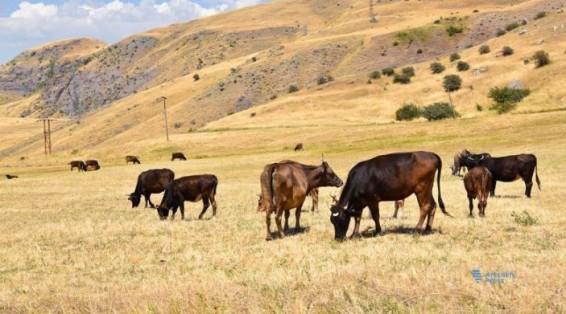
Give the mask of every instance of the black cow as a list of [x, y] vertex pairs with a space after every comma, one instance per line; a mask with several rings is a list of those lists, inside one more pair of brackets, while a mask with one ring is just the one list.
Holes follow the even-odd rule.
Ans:
[[100, 166], [97, 160], [86, 160], [85, 163], [85, 171], [90, 171], [99, 170], [100, 168]]
[[531, 197], [531, 192], [533, 184], [532, 179], [534, 172], [535, 174], [537, 185], [540, 191], [540, 182], [537, 170], [537, 160], [535, 155], [531, 154], [523, 154], [498, 157], [492, 157], [472, 154], [463, 159], [462, 164], [470, 169], [479, 166], [485, 167], [492, 173], [492, 180], [490, 193], [491, 197], [495, 195], [496, 181], [511, 182], [521, 178], [525, 183], [526, 188], [525, 193], [526, 197]]
[[70, 166], [71, 164], [71, 170], [72, 172], [74, 168], [77, 168], [79, 172], [84, 171], [86, 171], [86, 166], [84, 162], [79, 160], [74, 160], [69, 163]]
[[304, 150], [304, 148], [303, 143], [297, 143], [295, 146], [294, 151], [300, 151]]
[[207, 174], [197, 175], [182, 177], [171, 182], [165, 189], [164, 196], [161, 203], [157, 208], [158, 213], [161, 220], [165, 220], [168, 216], [170, 208], [172, 212], [171, 220], [173, 220], [178, 207], [180, 208], [182, 219], [185, 219], [184, 210], [184, 202], [187, 201], [196, 202], [202, 199], [203, 205], [203, 209], [198, 218], [201, 219], [210, 205], [212, 205], [213, 211], [213, 217], [216, 216], [217, 206], [215, 199], [215, 197], [218, 181], [217, 177], [215, 175]]
[[355, 225], [352, 236], [359, 236], [359, 227], [363, 209], [369, 207], [375, 226], [374, 236], [382, 232], [379, 220], [379, 202], [401, 200], [412, 194], [416, 195], [420, 210], [420, 217], [415, 230], [417, 232], [422, 232], [423, 221], [427, 218], [426, 232], [431, 232], [436, 208], [436, 204], [432, 194], [435, 173], [438, 171], [437, 181], [439, 206], [444, 214], [450, 216], [446, 211], [441, 195], [440, 181], [442, 162], [439, 156], [434, 153], [421, 151], [417, 152], [396, 153], [374, 157], [369, 160], [360, 162], [351, 169], [337, 204], [332, 206], [330, 219], [335, 229], [335, 239], [342, 240], [346, 235], [351, 217], [355, 217]]
[[176, 159], [185, 160], [186, 162], [186, 158], [184, 154], [180, 152], [175, 152], [171, 154], [173, 155], [172, 156], [171, 161], [174, 161]]
[[128, 200], [132, 201], [132, 208], [137, 207], [141, 200], [141, 196], [143, 195], [145, 199], [145, 207], [148, 207], [148, 202], [151, 208], [155, 208], [155, 205], [151, 202], [150, 197], [151, 194], [163, 192], [168, 184], [174, 180], [174, 172], [169, 169], [154, 169], [145, 171], [139, 174], [134, 192], [130, 194]]
[[5, 177], [10, 180], [10, 179], [14, 179], [19, 178], [17, 177], [19, 176], [15, 175], [6, 174]]
[[127, 163], [132, 162], [134, 164], [141, 164], [141, 163], [138, 158], [137, 156], [129, 155], [128, 154], [125, 158], [126, 160], [126, 164], [129, 164]]

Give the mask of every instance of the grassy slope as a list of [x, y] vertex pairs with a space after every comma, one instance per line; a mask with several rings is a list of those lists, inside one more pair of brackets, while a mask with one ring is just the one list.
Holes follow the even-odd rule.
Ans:
[[[137, 94], [55, 134], [54, 145], [68, 148], [45, 159], [41, 141], [21, 161], [19, 152], [1, 160], [2, 173], [20, 174], [17, 180], [0, 180], [0, 207], [4, 209], [0, 247], [0, 310], [7, 312], [33, 311], [88, 312], [260, 312], [502, 312], [564, 311], [563, 274], [566, 270], [564, 196], [562, 178], [566, 170], [566, 111], [525, 113], [563, 108], [564, 91], [560, 85], [564, 64], [564, 35], [552, 34], [553, 15], [532, 29], [528, 39], [512, 34], [489, 41], [493, 53], [479, 57], [476, 47], [460, 53], [473, 67], [488, 66], [489, 72], [475, 77], [463, 72], [464, 86], [473, 85], [454, 94], [453, 99], [463, 119], [434, 122], [389, 123], [396, 108], [405, 101], [423, 105], [447, 98], [440, 88], [441, 77], [428, 74], [428, 62], [414, 65], [418, 74], [409, 86], [387, 85], [383, 78], [367, 86], [365, 76], [345, 79], [276, 99], [272, 103], [224, 118], [194, 133], [173, 133], [170, 143], [165, 143], [159, 96], [167, 93], [170, 117], [191, 115], [184, 106], [187, 92], [192, 93], [242, 61], [236, 60], [203, 71], [198, 85], [189, 76]], [[421, 237], [407, 234], [416, 223], [418, 209], [413, 196], [407, 200], [405, 218], [398, 220], [389, 219], [394, 204], [384, 203], [381, 207], [383, 236], [335, 244], [332, 227], [328, 220], [329, 187], [322, 189], [320, 213], [303, 213], [301, 222], [309, 232], [265, 243], [265, 218], [254, 211], [259, 190], [258, 177], [264, 164], [288, 158], [316, 165], [322, 153], [339, 176], [343, 178], [357, 161], [392, 151], [428, 150], [439, 153], [443, 160], [442, 195], [453, 220], [438, 213], [434, 222], [435, 234]], [[218, 194], [219, 218], [197, 222], [199, 204], [188, 204], [188, 221], [159, 222], [155, 212], [143, 209], [131, 210], [125, 195], [132, 191], [140, 170], [169, 167], [179, 176], [200, 173], [215, 173], [220, 179]], [[537, 155], [542, 191], [534, 190], [532, 199], [523, 199], [524, 185], [520, 182], [498, 184], [497, 193], [503, 197], [488, 199], [487, 219], [467, 219], [467, 201], [461, 180], [450, 176], [448, 166], [454, 153], [461, 148], [501, 155], [529, 152]], [[502, 86], [517, 78], [534, 91], [519, 107], [519, 113], [499, 116], [475, 110], [476, 102], [487, 108], [486, 92], [493, 86]], [[41, 124], [33, 120], [0, 119], [0, 133], [13, 142], [41, 134]], [[469, 273], [475, 267], [485, 273], [514, 271], [516, 278], [501, 285], [476, 284]], [[103, 166], [99, 172], [79, 173], [68, 171], [67, 161], [74, 159], [98, 158]], [[540, 69], [522, 63], [521, 58], [541, 48], [551, 53], [553, 65]], [[511, 215], [525, 210], [540, 220], [538, 225], [527, 227], [516, 223]], [[494, 52], [504, 45], [512, 46], [516, 53], [501, 63]], [[187, 163], [167, 161], [172, 150], [182, 150], [190, 157]], [[124, 166], [123, 154], [140, 154], [142, 165]], [[129, 122], [130, 130], [99, 143]], [[295, 154], [291, 148], [297, 142], [304, 142], [306, 150]], [[92, 139], [92, 144], [73, 153], [74, 147]], [[371, 219], [363, 219], [362, 229], [373, 226]], [[546, 39], [543, 46], [532, 45], [540, 38]], [[439, 60], [448, 66], [447, 56]]]

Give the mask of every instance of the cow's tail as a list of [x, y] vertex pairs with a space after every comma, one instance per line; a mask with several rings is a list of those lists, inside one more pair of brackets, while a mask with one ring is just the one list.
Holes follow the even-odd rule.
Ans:
[[214, 200], [215, 198], [217, 189], [218, 181], [217, 177], [216, 176], [212, 176], [214, 177], [214, 183], [211, 191], [211, 195]]
[[442, 166], [442, 162], [441, 158], [437, 155], [436, 156], [438, 160], [438, 171], [437, 178], [438, 196], [438, 200], [439, 206], [441, 210], [443, 213], [444, 214], [450, 217], [453, 217], [446, 211], [444, 203], [441, 196], [441, 190], [440, 181]]
[[537, 162], [536, 155], [534, 159], [535, 161], [535, 177], [536, 181], [539, 191], [541, 190], [541, 183], [539, 177], [538, 178]]
[[262, 209], [266, 211], [274, 206], [273, 201], [273, 186], [272, 177], [275, 170], [275, 164], [268, 164], [264, 169], [262, 173], [260, 178], [261, 192], [263, 199], [264, 204], [267, 204]]

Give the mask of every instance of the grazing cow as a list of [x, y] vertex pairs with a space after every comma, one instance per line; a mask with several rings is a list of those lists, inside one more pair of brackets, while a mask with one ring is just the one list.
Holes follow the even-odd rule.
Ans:
[[71, 164], [71, 170], [72, 172], [74, 168], [77, 168], [79, 172], [84, 171], [86, 171], [86, 166], [84, 162], [79, 160], [74, 160], [69, 163], [70, 166]]
[[15, 175], [14, 175], [7, 174], [4, 176], [8, 179], [15, 179], [19, 177]]
[[[392, 217], [393, 218], [397, 218], [401, 219], [403, 215], [404, 207], [404, 199], [402, 200], [396, 200], [394, 204], [394, 213]], [[337, 195], [333, 195], [331, 194], [332, 201], [332, 205], [331, 206], [338, 204], [339, 201]]]
[[85, 171], [90, 171], [99, 170], [100, 168], [100, 166], [97, 160], [86, 160], [85, 163]]
[[303, 144], [301, 143], [297, 143], [295, 146], [294, 151], [300, 151], [304, 150]]
[[217, 177], [215, 175], [207, 174], [197, 175], [181, 177], [171, 182], [165, 189], [165, 193], [160, 205], [157, 208], [158, 213], [161, 220], [165, 220], [168, 216], [170, 208], [172, 212], [171, 220], [173, 220], [178, 207], [180, 207], [181, 216], [184, 221], [185, 217], [184, 212], [184, 202], [187, 201], [195, 202], [202, 200], [203, 204], [203, 208], [198, 218], [201, 219], [210, 205], [212, 205], [213, 211], [212, 217], [216, 216], [217, 206], [215, 197], [218, 181]]
[[463, 180], [469, 202], [469, 216], [473, 217], [472, 210], [473, 212], [473, 199], [476, 198], [478, 199], [478, 209], [480, 218], [485, 216], [485, 209], [487, 205], [487, 201], [489, 194], [490, 189], [491, 191], [492, 176], [488, 169], [480, 166], [481, 167], [475, 167], [469, 170], [464, 177]]
[[313, 166], [305, 165], [292, 161], [284, 161], [284, 162], [269, 164], [265, 166], [260, 178], [261, 189], [266, 213], [267, 241], [272, 239], [270, 228], [271, 220], [271, 213], [276, 212], [276, 222], [280, 239], [284, 237], [283, 229], [281, 223], [281, 216], [285, 211], [285, 229], [288, 229], [288, 218], [290, 214], [290, 209], [295, 208], [296, 225], [295, 226], [296, 230], [300, 230], [300, 219], [301, 209], [307, 194], [314, 188], [328, 186], [340, 187], [343, 183], [330, 167], [324, 160], [320, 166]]
[[163, 192], [168, 184], [174, 180], [174, 172], [165, 168], [163, 169], [154, 169], [145, 171], [139, 174], [134, 192], [130, 194], [128, 200], [132, 201], [132, 208], [137, 207], [141, 200], [141, 196], [143, 195], [145, 199], [145, 207], [148, 207], [148, 202], [151, 208], [155, 208], [155, 205], [151, 202], [150, 197], [151, 194]]
[[470, 155], [470, 153], [467, 149], [463, 148], [454, 155], [453, 161], [453, 165], [451, 167], [453, 176], [460, 176], [460, 172], [462, 168], [461, 161], [461, 159], [469, 155]]
[[520, 178], [526, 183], [525, 196], [530, 198], [533, 184], [532, 180], [533, 174], [536, 174], [536, 182], [540, 191], [540, 181], [538, 176], [536, 155], [530, 154], [523, 154], [498, 157], [494, 157], [482, 155], [473, 155], [473, 154], [463, 159], [463, 164], [470, 169], [479, 166], [485, 167], [491, 172], [492, 178], [490, 196], [495, 196], [496, 181], [511, 182]]
[[[308, 194], [309, 198], [310, 196], [312, 200], [311, 211], [313, 212], [318, 211], [319, 190], [318, 188], [313, 188]], [[267, 203], [263, 201], [263, 195], [259, 193], [258, 197], [259, 196], [257, 208], [257, 212], [265, 212], [267, 208]]]
[[129, 155], [125, 157], [126, 161], [126, 165], [127, 164], [130, 162], [132, 162], [134, 164], [141, 164], [137, 156], [135, 156]]
[[425, 232], [431, 232], [436, 208], [436, 204], [432, 194], [435, 173], [438, 171], [437, 181], [439, 206], [444, 214], [450, 216], [446, 211], [441, 195], [440, 181], [442, 162], [439, 156], [434, 153], [421, 151], [417, 152], [395, 153], [376, 157], [356, 164], [350, 171], [337, 205], [331, 206], [331, 221], [334, 226], [336, 240], [341, 240], [345, 238], [349, 225], [351, 217], [355, 217], [355, 225], [352, 237], [359, 236], [359, 227], [363, 209], [369, 207], [375, 226], [374, 236], [382, 232], [379, 220], [379, 202], [401, 200], [412, 194], [416, 195], [420, 210], [420, 218], [414, 231], [422, 232], [423, 221], [427, 218]]
[[172, 156], [171, 161], [174, 161], [176, 159], [185, 160], [186, 162], [186, 158], [184, 154], [180, 152], [175, 152], [171, 154], [173, 155]]

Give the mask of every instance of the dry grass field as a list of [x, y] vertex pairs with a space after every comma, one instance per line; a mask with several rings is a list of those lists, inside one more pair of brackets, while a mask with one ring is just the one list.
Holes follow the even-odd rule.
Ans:
[[[404, 312], [565, 312], [565, 297], [566, 245], [563, 177], [566, 171], [566, 111], [537, 114], [523, 114], [445, 121], [352, 126], [339, 130], [331, 124], [316, 126], [268, 128], [252, 137], [247, 128], [193, 133], [190, 139], [174, 137], [169, 148], [193, 143], [214, 156], [179, 162], [168, 161], [168, 153], [138, 165], [110, 164], [95, 172], [78, 173], [63, 166], [67, 156], [51, 156], [48, 162], [61, 165], [49, 171], [31, 167], [17, 180], [0, 180], [0, 206], [5, 213], [0, 226], [3, 236], [0, 240], [0, 312], [155, 312], [160, 313], [209, 312], [329, 312], [333, 313]], [[411, 234], [419, 213], [413, 196], [406, 201], [405, 217], [399, 220], [389, 218], [393, 210], [393, 203], [381, 203], [383, 235], [335, 243], [333, 227], [329, 221], [329, 195], [334, 189], [322, 188], [319, 213], [304, 212], [301, 218], [305, 232], [265, 242], [265, 217], [255, 212], [261, 169], [266, 163], [288, 158], [311, 164], [319, 164], [321, 153], [341, 178], [345, 179], [348, 171], [357, 162], [389, 151], [428, 150], [440, 153], [444, 163], [441, 182], [443, 199], [454, 219], [437, 212], [433, 234], [422, 236]], [[534, 188], [532, 199], [523, 198], [524, 184], [520, 181], [498, 184], [497, 197], [489, 199], [485, 219], [467, 217], [467, 200], [461, 179], [449, 175], [452, 154], [462, 146], [499, 155], [529, 152], [537, 155], [542, 191]], [[218, 197], [219, 213], [215, 219], [196, 220], [201, 204], [188, 203], [187, 220], [159, 221], [155, 210], [130, 208], [126, 195], [133, 191], [137, 175], [143, 170], [163, 167], [173, 169], [177, 176], [212, 172], [219, 177]], [[475, 269], [488, 273], [514, 273], [503, 284], [476, 283], [470, 272]], [[309, 135], [305, 151], [296, 153], [289, 149], [274, 149], [297, 134]], [[515, 220], [513, 213], [525, 219], [525, 211], [537, 222], [529, 226]], [[263, 153], [259, 153], [261, 143], [268, 143], [277, 133], [279, 138]], [[373, 221], [364, 215], [361, 228], [373, 227]], [[234, 146], [236, 140], [255, 138], [255, 145], [244, 140]], [[162, 197], [153, 195], [154, 203]]]
[[[566, 31], [554, 32], [552, 27], [564, 23], [563, 2], [551, 0], [449, 2], [445, 1], [383, 1], [377, 7], [380, 21], [368, 27], [366, 1], [336, 1], [336, 7], [319, 0], [295, 2], [280, 1], [192, 22], [193, 28], [180, 24], [146, 33], [162, 39], [204, 28], [252, 30], [264, 16], [278, 16], [269, 25], [295, 25], [301, 13], [309, 24], [309, 34], [286, 44], [282, 55], [270, 54], [278, 48], [242, 53], [202, 69], [197, 83], [190, 74], [159, 83], [76, 120], [58, 119], [52, 122], [53, 155], [44, 156], [42, 126], [35, 118], [16, 118], [38, 95], [23, 98], [0, 96], [0, 206], [4, 213], [0, 228], [0, 313], [369, 313], [566, 313], [566, 196], [563, 179], [566, 174]], [[256, 212], [260, 174], [265, 164], [290, 159], [307, 164], [319, 164], [322, 155], [343, 181], [355, 163], [389, 152], [429, 150], [442, 156], [441, 190], [450, 218], [437, 211], [431, 235], [412, 234], [419, 216], [415, 196], [407, 199], [403, 219], [392, 219], [393, 203], [381, 203], [381, 236], [336, 242], [329, 212], [330, 194], [341, 190], [322, 187], [318, 213], [304, 212], [301, 217], [302, 232], [290, 232], [286, 238], [265, 242], [265, 216]], [[487, 16], [476, 23], [515, 19], [547, 9], [547, 17], [526, 25], [527, 34], [519, 35], [519, 29], [486, 41], [492, 52], [480, 56], [477, 46], [457, 49], [463, 60], [469, 62], [472, 70], [458, 73], [448, 53], [408, 64], [417, 72], [410, 85], [399, 85], [384, 77], [367, 84], [370, 63], [399, 31], [412, 32], [411, 27], [429, 28], [438, 17], [473, 16], [474, 9]], [[327, 44], [342, 43], [345, 37], [351, 50], [330, 72], [336, 80], [319, 86], [313, 81], [319, 73], [297, 71], [281, 79], [312, 80], [297, 92], [282, 94], [266, 103], [240, 112], [223, 113], [216, 106], [204, 107], [193, 98], [205, 94], [237, 68], [250, 72], [277, 67], [285, 61], [304, 58]], [[454, 153], [464, 147], [473, 152], [488, 152], [495, 156], [529, 153], [537, 155], [541, 190], [534, 186], [531, 199], [524, 198], [524, 182], [498, 183], [495, 197], [489, 198], [485, 218], [468, 218], [468, 203], [462, 179], [449, 175]], [[219, 177], [217, 218], [211, 219], [211, 210], [199, 221], [201, 203], [186, 203], [186, 220], [160, 221], [155, 210], [132, 207], [126, 196], [133, 191], [140, 171], [167, 167], [180, 176], [211, 173]], [[463, 80], [462, 88], [451, 96], [461, 118], [438, 121], [394, 122], [394, 111], [406, 102], [422, 106], [449, 99], [441, 86], [443, 75], [458, 74]], [[498, 115], [488, 109], [492, 101], [486, 96], [491, 88], [507, 86], [516, 80], [532, 92], [510, 114]], [[85, 173], [70, 171], [69, 160], [98, 159], [102, 169]], [[538, 49], [549, 53], [552, 64], [538, 69], [528, 60]], [[167, 95], [170, 141], [165, 141], [162, 105], [158, 98]], [[430, 74], [429, 65], [438, 60], [448, 69], [440, 75]], [[177, 56], [172, 54], [159, 60], [143, 60], [149, 64], [158, 62], [173, 66]], [[124, 155], [139, 155], [142, 165], [126, 165]], [[173, 151], [184, 151], [188, 161], [169, 161]], [[514, 48], [514, 55], [503, 58], [498, 52], [506, 45]], [[360, 230], [374, 227], [366, 210]], [[292, 151], [298, 141], [304, 143], [305, 151]], [[479, 284], [472, 275], [474, 269], [483, 275]], [[18, 179], [6, 180], [4, 174], [19, 175]], [[393, 52], [385, 57], [395, 63], [397, 56]], [[487, 278], [504, 279], [501, 283], [488, 282]], [[259, 56], [256, 63], [248, 62], [252, 56]], [[470, 33], [480, 28], [468, 24]], [[152, 195], [157, 204], [163, 195]], [[488, 72], [473, 74], [480, 67]]]

